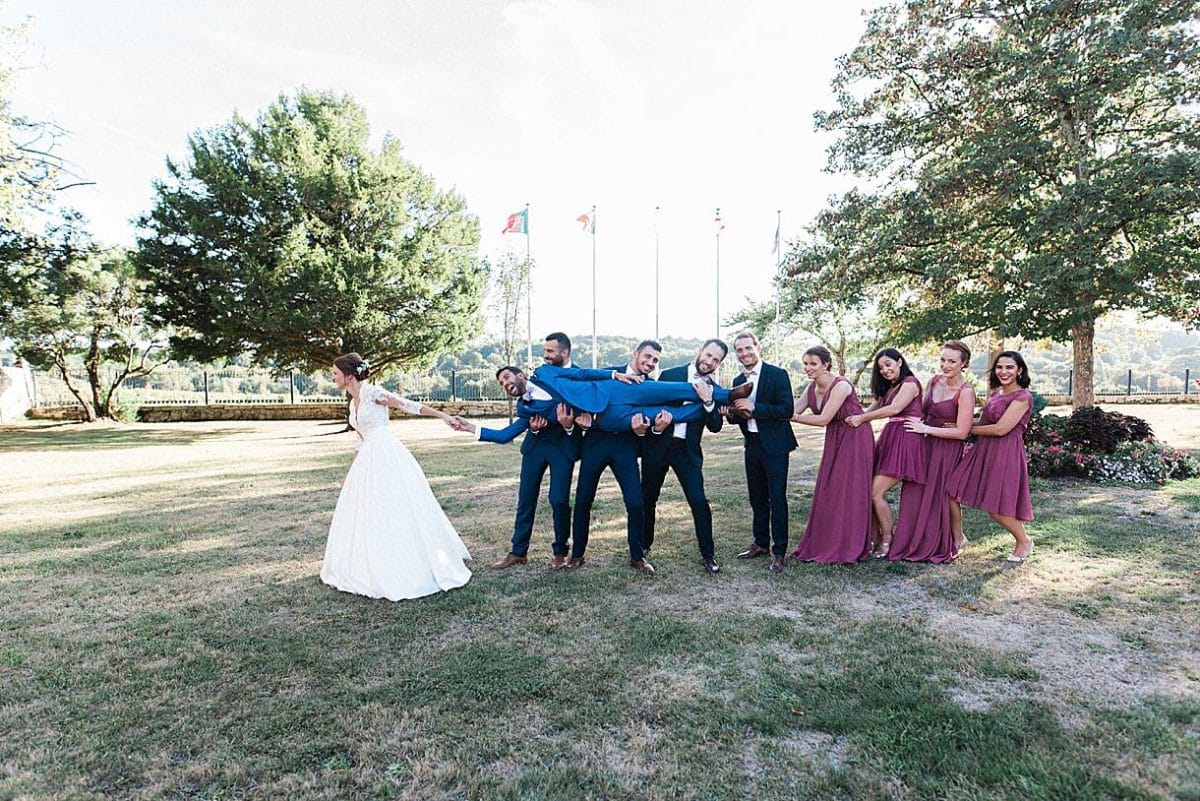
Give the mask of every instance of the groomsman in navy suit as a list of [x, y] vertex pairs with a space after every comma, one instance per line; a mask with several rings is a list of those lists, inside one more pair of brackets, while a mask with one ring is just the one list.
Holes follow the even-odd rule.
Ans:
[[[591, 512], [601, 475], [606, 467], [611, 470], [620, 487], [627, 515], [627, 537], [630, 554], [630, 567], [652, 577], [656, 571], [643, 555], [643, 498], [637, 459], [641, 441], [649, 427], [649, 420], [641, 414], [630, 420], [630, 425], [618, 434], [592, 426], [592, 416], [585, 411], [575, 418], [578, 428], [591, 428], [583, 431], [579, 473], [577, 482], [573, 522], [574, 536], [567, 569], [578, 569], [584, 562], [590, 527]], [[652, 339], [639, 344], [629, 365], [605, 369], [645, 380], [656, 371], [662, 347]]]
[[[459, 430], [474, 433], [478, 441], [506, 444], [524, 433], [521, 449], [522, 458], [511, 552], [490, 566], [494, 569], [503, 569], [526, 562], [537, 507], [545, 472], [550, 471], [549, 501], [552, 509], [554, 536], [551, 569], [561, 568], [567, 564], [571, 522], [570, 490], [575, 462], [579, 457], [579, 439], [573, 430], [573, 415], [565, 405], [554, 401], [548, 392], [533, 385], [524, 386], [520, 393], [514, 396], [505, 383], [512, 374], [523, 374], [519, 367], [506, 366], [497, 371], [497, 378], [510, 396], [516, 397], [517, 419], [507, 427], [499, 430], [479, 427], [456, 416], [452, 424]], [[569, 339], [565, 350], [554, 334], [545, 341], [543, 359], [548, 364], [568, 367], [570, 354]]]
[[749, 397], [734, 400], [729, 412], [730, 420], [740, 425], [744, 438], [744, 463], [752, 514], [753, 544], [738, 555], [738, 559], [749, 559], [768, 554], [772, 555], [770, 570], [775, 573], [785, 570], [784, 558], [788, 543], [788, 511], [786, 494], [790, 452], [798, 446], [789, 420], [794, 413], [794, 396], [787, 370], [761, 361], [758, 341], [753, 333], [746, 331], [736, 335], [733, 349], [744, 371], [732, 382], [735, 388], [743, 384], [754, 384]]
[[[669, 410], [665, 410], [655, 419], [652, 433], [644, 441], [642, 465], [642, 484], [644, 508], [643, 547], [648, 552], [654, 542], [657, 504], [668, 470], [674, 471], [690, 507], [702, 562], [707, 572], [716, 573], [721, 569], [716, 561], [711, 508], [704, 489], [701, 438], [705, 428], [715, 433], [723, 428], [723, 419], [718, 409], [711, 404], [706, 410], [702, 421], [678, 422]], [[712, 377], [728, 353], [728, 346], [720, 339], [710, 339], [703, 344], [693, 363], [668, 369], [661, 373], [660, 380], [691, 382]]]

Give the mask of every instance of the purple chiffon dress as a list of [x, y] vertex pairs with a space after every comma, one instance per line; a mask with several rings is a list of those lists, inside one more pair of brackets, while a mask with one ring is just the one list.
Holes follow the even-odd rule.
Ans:
[[910, 376], [889, 390], [881, 405], [889, 404], [903, 385], [912, 382], [918, 392], [911, 402], [897, 415], [892, 417], [884, 427], [875, 445], [874, 474], [900, 479], [907, 482], [924, 482], [926, 473], [926, 451], [924, 438], [904, 428], [904, 418], [920, 416], [922, 412], [921, 385], [916, 376]]
[[[887, 559], [940, 563], [951, 561], [956, 555], [949, 511], [950, 496], [946, 492], [947, 481], [962, 457], [963, 440], [921, 436], [926, 454], [927, 471], [924, 483], [904, 482], [901, 492], [898, 520], [888, 552]], [[973, 391], [965, 380], [951, 398], [934, 403], [932, 397], [940, 379], [934, 378], [923, 404], [923, 420], [930, 428], [940, 428], [957, 420], [959, 397], [963, 391]]]
[[[871, 487], [873, 475], [873, 436], [869, 426], [852, 427], [845, 422], [846, 417], [863, 412], [852, 386], [851, 392], [826, 428], [823, 453], [813, 493], [812, 505], [804, 534], [798, 546], [792, 554], [793, 558], [830, 564], [855, 562], [865, 558], [870, 552], [871, 506]], [[805, 397], [808, 409], [820, 415], [814, 384], [810, 384]], [[847, 379], [839, 376], [830, 386], [824, 400], [838, 383]]]
[[980, 436], [972, 447], [965, 452], [959, 464], [952, 473], [947, 484], [947, 493], [964, 504], [994, 514], [1011, 517], [1024, 521], [1033, 520], [1029, 489], [1027, 458], [1023, 437], [1031, 415], [1033, 402], [1028, 390], [1020, 389], [1007, 395], [997, 391], [988, 400], [981, 413], [980, 424], [992, 424], [998, 421], [1013, 401], [1024, 400], [1029, 406], [1019, 422], [1005, 436]]

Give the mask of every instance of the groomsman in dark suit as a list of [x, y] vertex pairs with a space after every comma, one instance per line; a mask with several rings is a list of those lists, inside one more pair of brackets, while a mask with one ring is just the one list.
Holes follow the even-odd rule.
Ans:
[[[577, 428], [583, 429], [579, 472], [576, 489], [573, 523], [574, 534], [570, 559], [565, 567], [570, 570], [576, 569], [584, 563], [590, 528], [591, 513], [601, 475], [608, 467], [619, 484], [627, 515], [627, 537], [630, 553], [630, 567], [649, 576], [656, 575], [653, 567], [643, 556], [643, 497], [637, 459], [642, 441], [649, 427], [649, 420], [639, 414], [632, 419], [632, 427], [615, 434], [594, 426], [591, 415], [584, 412], [576, 417]], [[630, 364], [604, 369], [644, 380], [649, 379], [656, 370], [661, 354], [661, 346], [652, 339], [639, 343]]]
[[548, 469], [550, 474], [549, 499], [552, 511], [554, 535], [551, 569], [561, 568], [567, 564], [571, 522], [570, 489], [575, 462], [579, 457], [578, 435], [573, 429], [573, 416], [565, 405], [561, 405], [553, 420], [532, 411], [539, 399], [518, 399], [518, 418], [510, 426], [499, 430], [482, 427], [456, 417], [453, 427], [476, 435], [477, 441], [507, 444], [521, 434], [526, 434], [519, 448], [522, 456], [511, 551], [490, 567], [499, 570], [527, 562], [527, 555], [543, 480]]
[[[665, 410], [655, 418], [652, 434], [644, 439], [642, 466], [642, 488], [644, 508], [643, 546], [648, 552], [654, 542], [657, 504], [668, 469], [674, 471], [691, 510], [698, 545], [703, 565], [708, 572], [717, 573], [720, 569], [715, 557], [711, 508], [704, 489], [701, 437], [705, 428], [715, 433], [722, 429], [723, 419], [718, 409], [711, 404], [702, 422], [674, 422], [670, 411]], [[710, 379], [727, 355], [728, 346], [720, 339], [710, 339], [703, 344], [694, 362], [663, 371], [660, 380], [690, 382]]]
[[[477, 426], [461, 418], [455, 418], [452, 424], [456, 429], [475, 434], [477, 441], [505, 444], [525, 433], [520, 449], [522, 455], [517, 504], [510, 553], [490, 566], [498, 570], [526, 563], [541, 488], [547, 469], [550, 474], [549, 500], [552, 508], [554, 535], [551, 569], [561, 568], [567, 565], [571, 525], [570, 490], [575, 464], [581, 454], [579, 438], [573, 429], [574, 418], [570, 408], [557, 401], [545, 390], [532, 384], [524, 384], [516, 397], [517, 420], [504, 429], [491, 429]], [[547, 336], [543, 357], [545, 364], [561, 367], [570, 366], [570, 340], [558, 333]], [[505, 366], [496, 372], [497, 379], [508, 389], [506, 382], [514, 373], [524, 375], [516, 366]]]
[[798, 446], [790, 422], [794, 410], [794, 398], [789, 375], [784, 369], [762, 362], [758, 340], [752, 332], [744, 331], [734, 339], [735, 353], [744, 370], [732, 383], [733, 387], [749, 382], [754, 385], [749, 397], [734, 400], [729, 411], [730, 420], [740, 425], [744, 438], [744, 463], [752, 514], [753, 544], [738, 555], [738, 559], [749, 559], [768, 554], [772, 555], [770, 571], [779, 572], [785, 569], [784, 558], [788, 543], [788, 511], [786, 494], [790, 452]]

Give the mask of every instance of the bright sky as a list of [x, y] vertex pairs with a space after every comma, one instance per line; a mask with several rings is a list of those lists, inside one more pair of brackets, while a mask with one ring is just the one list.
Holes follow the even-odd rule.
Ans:
[[726, 227], [720, 238], [720, 310], [723, 317], [753, 299], [770, 298], [776, 211], [782, 210], [783, 238], [794, 236], [847, 180], [823, 172], [829, 138], [813, 133], [812, 112], [833, 105], [829, 85], [836, 57], [851, 50], [865, 26], [860, 2], [668, 0], [474, 0], [191, 0], [3, 0], [0, 22], [33, 18], [14, 101], [16, 112], [58, 123], [72, 133], [60, 150], [94, 186], [71, 190], [69, 202], [89, 216], [96, 238], [112, 244], [133, 244], [132, 218], [150, 207], [153, 179], [163, 176], [165, 155], [181, 156], [188, 133], [227, 122], [235, 110], [252, 119], [277, 96], [301, 87], [350, 93], [366, 108], [376, 140], [389, 131], [401, 141], [408, 158], [463, 195], [482, 227], [481, 256], [525, 247], [525, 236], [500, 235], [506, 216], [529, 203], [534, 275], [533, 326], [535, 334], [559, 328], [581, 335], [592, 329], [592, 242], [574, 219], [597, 205], [597, 326], [600, 333], [645, 337], [655, 334], [655, 207], [659, 205], [660, 335], [701, 337], [717, 329], [715, 211], [719, 206]]

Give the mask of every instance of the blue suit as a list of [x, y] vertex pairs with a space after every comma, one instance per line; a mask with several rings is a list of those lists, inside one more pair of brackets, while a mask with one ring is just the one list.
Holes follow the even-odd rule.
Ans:
[[[578, 438], [567, 433], [556, 421], [556, 412], [544, 407], [551, 402], [532, 402], [517, 401], [518, 419], [504, 429], [480, 428], [480, 441], [505, 444], [525, 433], [520, 449], [522, 456], [516, 513], [514, 523], [511, 553], [516, 556], [526, 556], [531, 538], [536, 510], [545, 473], [550, 472], [549, 498], [552, 509], [555, 536], [552, 547], [555, 555], [566, 556], [571, 526], [570, 489], [575, 462], [579, 457]], [[529, 430], [529, 419], [539, 413], [550, 421], [550, 425], [536, 433]]]
[[[757, 433], [749, 431], [747, 420], [737, 420], [745, 440], [744, 464], [752, 513], [752, 527], [754, 542], [761, 548], [771, 547], [773, 555], [781, 557], [786, 554], [788, 539], [788, 511], [786, 491], [790, 452], [798, 446], [789, 420], [794, 413], [794, 397], [788, 373], [781, 368], [760, 361], [753, 417], [758, 429]], [[744, 372], [733, 380], [733, 387], [747, 382]]]
[[[643, 498], [637, 459], [641, 438], [634, 434], [627, 421], [623, 430], [614, 433], [597, 426], [582, 435], [582, 441], [579, 474], [576, 490], [574, 517], [574, 538], [571, 551], [572, 558], [583, 558], [588, 543], [591, 512], [601, 475], [606, 467], [611, 470], [620, 487], [627, 515], [627, 537], [631, 561], [643, 559]], [[602, 371], [609, 376], [614, 369], [623, 373], [625, 366]], [[611, 414], [607, 410], [599, 419], [607, 418]]]
[[[703, 419], [703, 409], [691, 384], [684, 382], [645, 382], [638, 384], [627, 384], [613, 379], [611, 370], [589, 369], [573, 367], [567, 368], [543, 365], [534, 371], [529, 380], [555, 398], [578, 410], [601, 415], [597, 424], [602, 430], [618, 433], [628, 430], [632, 417], [639, 412], [652, 419], [664, 406], [672, 406], [671, 412], [682, 422]], [[729, 389], [714, 386], [713, 403], [729, 404]], [[673, 407], [690, 402], [699, 408], [688, 406], [678, 409]]]

